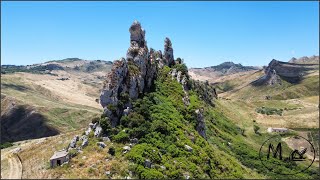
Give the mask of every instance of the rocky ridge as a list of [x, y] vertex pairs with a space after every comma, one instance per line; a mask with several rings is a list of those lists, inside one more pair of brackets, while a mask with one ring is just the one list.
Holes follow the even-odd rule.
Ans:
[[[165, 65], [171, 67], [177, 63], [174, 60], [172, 44], [170, 38], [165, 38], [164, 45], [164, 52], [156, 51], [151, 48], [148, 51], [147, 42], [145, 39], [145, 30], [143, 29], [138, 21], [134, 21], [129, 29], [130, 35], [130, 46], [128, 49], [126, 57], [119, 60], [114, 61], [114, 65], [110, 73], [109, 73], [100, 96], [100, 103], [104, 109], [104, 115], [109, 118], [112, 128], [119, 124], [121, 116], [128, 113], [132, 107], [132, 100], [135, 100], [151, 90], [155, 79], [156, 79], [158, 70]], [[173, 72], [174, 76], [178, 76], [177, 80], [185, 87], [186, 82], [186, 78], [181, 77], [178, 72]], [[186, 96], [185, 102], [188, 103], [188, 99]]]
[[258, 79], [252, 82], [253, 85], [274, 85], [278, 84], [280, 85], [282, 84], [282, 80], [286, 81], [290, 83], [297, 83], [302, 80], [304, 76], [308, 74], [310, 70], [314, 70], [318, 68], [318, 64], [299, 64], [293, 63], [283, 62], [273, 59], [268, 65], [268, 66], [264, 68], [265, 75], [264, 75]]

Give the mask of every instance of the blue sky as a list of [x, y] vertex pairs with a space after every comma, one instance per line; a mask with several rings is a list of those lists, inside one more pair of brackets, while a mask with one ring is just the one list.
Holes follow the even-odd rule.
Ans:
[[203, 67], [220, 64], [225, 61], [231, 61], [245, 65], [267, 65], [272, 58], [287, 61], [292, 57], [319, 55], [319, 6], [317, 2], [1, 2], [1, 64], [9, 64], [24, 65], [71, 57], [76, 57], [91, 60], [100, 59], [112, 61], [124, 57], [129, 46], [129, 27], [136, 18], [146, 30], [146, 39], [149, 47], [159, 50], [163, 50], [164, 38], [169, 37], [173, 44], [175, 57], [183, 57], [188, 67]]

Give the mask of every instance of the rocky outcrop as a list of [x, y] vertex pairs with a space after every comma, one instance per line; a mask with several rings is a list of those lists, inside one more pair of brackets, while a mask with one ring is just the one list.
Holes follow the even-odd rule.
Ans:
[[265, 74], [263, 76], [256, 80], [251, 83], [254, 85], [271, 85], [282, 84], [282, 80], [284, 80], [290, 83], [297, 83], [302, 80], [304, 76], [308, 74], [308, 71], [318, 69], [319, 66], [315, 64], [299, 64], [283, 62], [273, 59], [269, 64], [264, 70]]
[[130, 35], [130, 46], [127, 51], [126, 59], [116, 60], [112, 69], [108, 76], [107, 80], [100, 95], [100, 103], [104, 109], [104, 115], [109, 118], [112, 127], [118, 126], [121, 116], [130, 114], [129, 110], [132, 106], [131, 101], [137, 99], [137, 98], [150, 90], [157, 76], [158, 69], [166, 65], [170, 66], [174, 64], [172, 44], [169, 38], [165, 38], [165, 45], [164, 54], [162, 55], [161, 51], [156, 51], [151, 48], [149, 53], [145, 38], [146, 31], [142, 29], [141, 24], [135, 20], [129, 29]]
[[310, 57], [304, 56], [303, 57], [296, 59], [298, 58], [293, 58], [295, 57], [291, 58], [288, 62], [290, 63], [303, 64], [319, 64], [319, 56], [315, 56], [315, 55]]
[[172, 79], [176, 79], [178, 83], [179, 82], [181, 84], [185, 95], [184, 96], [182, 99], [182, 102], [183, 100], [185, 106], [188, 106], [190, 104], [190, 100], [189, 95], [188, 93], [189, 89], [187, 85], [187, 76], [180, 71], [177, 71], [177, 69], [173, 69], [170, 73], [170, 74], [172, 78]]
[[206, 139], [205, 123], [203, 113], [203, 109], [198, 109], [195, 111], [196, 115], [197, 124], [196, 129], [201, 136]]
[[192, 80], [191, 83], [191, 87], [199, 96], [199, 98], [212, 106], [214, 106], [214, 100], [218, 98], [218, 96], [216, 90], [213, 85], [209, 84], [209, 82], [208, 81], [204, 82]]
[[170, 67], [175, 64], [173, 53], [173, 50], [171, 40], [169, 38], [165, 38], [164, 47], [164, 58], [166, 65], [168, 65]]

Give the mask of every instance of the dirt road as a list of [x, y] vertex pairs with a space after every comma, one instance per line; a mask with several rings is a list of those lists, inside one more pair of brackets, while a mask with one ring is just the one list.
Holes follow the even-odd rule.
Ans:
[[[1, 164], [3, 165], [7, 165], [7, 167], [1, 168], [1, 178], [6, 179], [21, 179], [22, 173], [22, 165], [17, 155], [18, 154], [14, 154], [11, 149], [7, 149], [9, 150], [4, 150], [1, 152]], [[3, 164], [2, 163], [2, 162], [7, 161], [7, 163], [3, 163]]]

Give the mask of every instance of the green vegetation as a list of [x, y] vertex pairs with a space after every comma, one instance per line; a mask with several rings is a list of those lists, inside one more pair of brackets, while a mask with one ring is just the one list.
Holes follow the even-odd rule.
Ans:
[[13, 146], [13, 143], [9, 142], [4, 142], [6, 143], [1, 143], [0, 148], [1, 146], [1, 149], [7, 148]]
[[260, 127], [254, 124], [253, 129], [254, 127], [254, 131], [256, 134], [260, 134], [259, 129], [260, 131]]
[[229, 81], [225, 81], [225, 82], [218, 84], [216, 87], [223, 92], [229, 91], [233, 89], [234, 89], [235, 85], [233, 84]]
[[297, 84], [284, 89], [285, 90], [281, 91], [273, 96], [272, 97], [273, 99], [280, 100], [287, 99], [291, 99], [309, 96], [319, 96], [319, 75], [317, 75], [313, 76], [307, 77]]
[[139, 67], [137, 67], [135, 63], [131, 61], [128, 61], [128, 72], [132, 75], [136, 75], [140, 72]]
[[[141, 99], [136, 100], [133, 104], [133, 112], [126, 116], [122, 117], [119, 126], [112, 131], [110, 137], [112, 141], [123, 143], [127, 142], [129, 138], [139, 138], [139, 144], [133, 146], [131, 150], [126, 154], [126, 158], [135, 163], [131, 168], [137, 178], [185, 178], [186, 173], [191, 178], [223, 178], [227, 177], [240, 178], [249, 177], [249, 170], [240, 166], [239, 162], [231, 156], [216, 148], [199, 135], [195, 128], [196, 124], [195, 119], [195, 110], [206, 105], [198, 98], [197, 93], [190, 91], [190, 106], [185, 106], [182, 100], [184, 94], [181, 85], [176, 80], [172, 80], [169, 74], [171, 69], [165, 66], [160, 72], [157, 80], [155, 83], [155, 92], [148, 93]], [[152, 164], [151, 169], [144, 165], [146, 160], [150, 160]], [[193, 148], [192, 153], [185, 149], [185, 144]], [[224, 126], [228, 131], [228, 125]], [[107, 124], [106, 128], [111, 128]]]
[[256, 112], [262, 114], [270, 115], [274, 115], [274, 114], [282, 116], [283, 110], [284, 109], [280, 109], [265, 107], [260, 107], [256, 109]]

